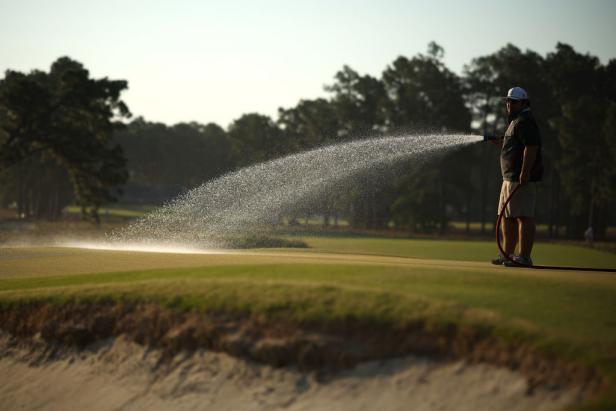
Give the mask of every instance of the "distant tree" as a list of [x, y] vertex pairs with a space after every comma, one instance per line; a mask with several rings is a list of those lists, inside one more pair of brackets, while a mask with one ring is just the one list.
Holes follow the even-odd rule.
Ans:
[[66, 170], [53, 161], [49, 160], [43, 153], [37, 153], [17, 164], [0, 172], [0, 206], [7, 207], [16, 204], [17, 215], [24, 218], [31, 217], [53, 220], [59, 218], [63, 208], [74, 200], [73, 190]]
[[[340, 124], [335, 105], [322, 98], [313, 100], [301, 100], [295, 107], [287, 109], [279, 108], [278, 124], [289, 142], [292, 151], [301, 151], [311, 149], [338, 141]], [[329, 226], [331, 217], [336, 225], [338, 212], [335, 205], [340, 202], [339, 193], [333, 190], [327, 190], [312, 205], [312, 212], [323, 216], [324, 225]]]
[[429, 44], [428, 55], [419, 54], [411, 59], [401, 56], [396, 59], [383, 73], [383, 81], [385, 89], [389, 98], [386, 107], [387, 124], [389, 128], [398, 129], [426, 129], [440, 131], [448, 130], [467, 131], [470, 125], [470, 114], [464, 105], [463, 90], [460, 78], [454, 73], [447, 69], [442, 61], [444, 50], [434, 42]]
[[322, 98], [312, 100], [301, 100], [295, 107], [287, 109], [279, 108], [278, 124], [291, 142], [291, 145], [294, 151], [314, 148], [329, 142], [337, 140], [340, 124], [335, 105], [328, 101]]
[[[372, 137], [383, 134], [385, 123], [385, 109], [387, 97], [382, 81], [369, 75], [361, 75], [350, 67], [345, 65], [335, 76], [335, 83], [325, 86], [325, 90], [331, 94], [330, 102], [336, 113], [338, 126], [337, 139], [342, 140], [356, 139]], [[370, 174], [363, 174], [356, 177], [354, 184], [346, 193], [338, 193], [338, 197], [331, 200], [345, 210], [352, 225], [356, 227], [371, 228], [382, 228], [386, 227], [388, 220], [387, 214], [389, 202], [383, 194], [383, 190], [388, 191], [390, 187], [376, 184], [375, 176]]]
[[[572, 212], [578, 215], [587, 213], [587, 226], [593, 226], [596, 238], [605, 238], [606, 223], [600, 219], [606, 213], [610, 202], [616, 194], [616, 165], [614, 161], [616, 150], [616, 133], [613, 128], [616, 124], [616, 103], [607, 103], [599, 99], [586, 96], [578, 100], [571, 101], [563, 105], [563, 115], [558, 124], [559, 138], [563, 151], [559, 167], [566, 192], [571, 200]], [[579, 232], [583, 230], [584, 226], [577, 227]]]
[[201, 156], [200, 165], [201, 175], [203, 180], [207, 180], [221, 175], [231, 170], [235, 167], [232, 156], [232, 142], [227, 132], [221, 127], [214, 123], [209, 123], [205, 125], [200, 125], [197, 127], [204, 139], [201, 152], [197, 154]]
[[339, 126], [339, 134], [344, 137], [357, 138], [374, 135], [375, 132], [381, 132], [385, 123], [384, 111], [387, 97], [383, 83], [379, 80], [368, 75], [362, 76], [350, 67], [345, 65], [342, 70], [335, 74], [335, 83], [325, 86], [325, 90], [332, 94], [331, 101], [335, 108], [337, 114]]
[[196, 122], [182, 123], [169, 127], [164, 124], [148, 122], [141, 118], [137, 118], [115, 136], [115, 140], [122, 146], [128, 160], [129, 179], [126, 188], [128, 201], [158, 203], [218, 176], [234, 168], [231, 150], [231, 142], [226, 132], [219, 126], [213, 123], [204, 125]]
[[[614, 211], [616, 203], [616, 165], [613, 160], [616, 159], [616, 102], [611, 100], [605, 111], [605, 120], [603, 121], [602, 136], [602, 140], [605, 144], [604, 152], [601, 153], [601, 161], [608, 162], [607, 169], [602, 172], [592, 189], [596, 191], [596, 196], [592, 203], [596, 205], [601, 208], [596, 218], [599, 238], [606, 238], [610, 215], [614, 216]], [[591, 222], [593, 218], [588, 218]], [[610, 83], [613, 87], [614, 83]], [[611, 220], [612, 224], [615, 221]]]
[[608, 96], [612, 96], [612, 101], [616, 95], [616, 59], [611, 59], [608, 63], [603, 69], [602, 78], [603, 76], [603, 90], [604, 94]]
[[[461, 79], [454, 73], [447, 69], [442, 61], [444, 50], [437, 43], [429, 43], [427, 55], [419, 54], [413, 58], [399, 57], [383, 72], [383, 82], [389, 98], [386, 111], [387, 127], [395, 130], [467, 132], [470, 128], [471, 116], [465, 104]], [[469, 179], [460, 179], [459, 176], [466, 174], [468, 160], [458, 155], [456, 157], [434, 158], [428, 166], [414, 167], [397, 180], [398, 197], [392, 205], [393, 220], [399, 225], [407, 225], [413, 229], [432, 230], [437, 223], [440, 231], [444, 232], [447, 228], [447, 206], [464, 190], [468, 191], [474, 189]]]
[[132, 121], [123, 129], [116, 132], [113, 139], [122, 146], [127, 159], [127, 166], [129, 173], [129, 183], [136, 183], [142, 185], [151, 185], [164, 184], [168, 169], [164, 141], [166, 139], [171, 138], [169, 129], [165, 124], [161, 123], [148, 122], [141, 117], [137, 117]]
[[111, 144], [111, 134], [123, 125], [118, 120], [131, 116], [127, 107], [120, 97], [121, 92], [127, 88], [127, 82], [122, 80], [92, 79], [83, 65], [67, 57], [62, 57], [54, 62], [49, 73], [34, 71], [29, 74], [7, 71], [4, 79], [0, 80], [0, 126], [3, 131], [0, 147], [0, 171], [4, 171], [24, 161], [32, 159], [39, 154], [41, 161], [52, 163], [66, 171], [72, 185], [76, 202], [81, 206], [83, 215], [88, 209], [93, 220], [98, 221], [98, 210], [103, 203], [115, 200], [119, 192], [118, 186], [126, 180], [125, 160], [119, 147]]
[[173, 178], [175, 183], [185, 189], [199, 185], [231, 169], [232, 165], [231, 141], [223, 129], [214, 123], [204, 125], [194, 122], [177, 124], [169, 128], [171, 138], [165, 140], [164, 149], [168, 162], [167, 173]]
[[605, 234], [605, 217], [610, 199], [606, 186], [616, 184], [611, 176], [613, 168], [607, 156], [614, 138], [602, 128], [608, 123], [610, 102], [614, 103], [614, 74], [610, 65], [602, 66], [598, 58], [592, 55], [578, 53], [570, 45], [558, 43], [555, 51], [547, 54], [546, 63], [548, 74], [546, 82], [553, 92], [554, 98], [553, 104], [559, 112], [551, 120], [559, 151], [555, 166], [556, 175], [561, 179], [566, 201], [560, 201], [558, 207], [565, 208], [564, 214], [568, 215], [567, 222], [567, 235], [579, 238], [588, 224], [592, 224], [598, 238]]
[[267, 116], [254, 113], [244, 115], [232, 122], [228, 130], [228, 134], [231, 140], [234, 162], [238, 167], [269, 160], [283, 155], [291, 151], [291, 142], [272, 119]]
[[[422, 170], [418, 167], [416, 167], [400, 176], [398, 184], [404, 188], [395, 199], [391, 206], [392, 212], [392, 218], [397, 228], [406, 228], [411, 232], [432, 232], [437, 230], [441, 217], [441, 205], [442, 197], [439, 192], [441, 186], [436, 186], [430, 185], [427, 190], [425, 185], [426, 179], [431, 181], [436, 180], [438, 171], [436, 167], [430, 167]], [[426, 204], [431, 204], [433, 207], [426, 207]]]
[[549, 71], [548, 84], [554, 94], [556, 101], [561, 104], [571, 101], [572, 98], [583, 96], [603, 96], [607, 87], [611, 86], [602, 81], [603, 77], [606, 73], [602, 68], [600, 61], [596, 56], [576, 52], [572, 46], [562, 43], [558, 43], [554, 52], [548, 54], [546, 60], [547, 67]]

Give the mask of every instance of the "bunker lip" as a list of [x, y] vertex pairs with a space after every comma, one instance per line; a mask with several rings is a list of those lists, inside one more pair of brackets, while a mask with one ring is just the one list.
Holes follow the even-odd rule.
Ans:
[[567, 362], [557, 357], [538, 352], [527, 346], [515, 345], [467, 326], [450, 325], [436, 329], [421, 321], [397, 329], [356, 318], [300, 323], [281, 318], [270, 319], [260, 315], [241, 313], [206, 313], [190, 311], [179, 312], [153, 303], [134, 302], [70, 303], [59, 305], [45, 302], [4, 305], [0, 310], [1, 331], [9, 334], [19, 342], [47, 347], [70, 347], [81, 349], [108, 338], [122, 336], [141, 345], [162, 350], [164, 358], [172, 359], [176, 353], [206, 349], [279, 367], [291, 365], [304, 370], [337, 370], [349, 368], [366, 361], [414, 355], [418, 355], [445, 362], [463, 360], [469, 363], [486, 363], [519, 372], [527, 378], [529, 394], [539, 387], [557, 390], [572, 388], [580, 389], [584, 400], [596, 399], [612, 387], [608, 378], [598, 371], [582, 364]]

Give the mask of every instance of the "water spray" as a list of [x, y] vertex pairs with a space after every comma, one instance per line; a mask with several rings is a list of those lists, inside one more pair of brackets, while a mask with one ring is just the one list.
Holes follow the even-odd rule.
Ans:
[[133, 223], [128, 227], [112, 233], [109, 239], [112, 243], [143, 243], [147, 245], [182, 244], [194, 247], [223, 248], [241, 246], [242, 238], [261, 235], [278, 221], [280, 216], [293, 210], [299, 205], [319, 198], [326, 193], [336, 193], [340, 191], [339, 184], [352, 177], [370, 171], [380, 173], [382, 169], [403, 161], [412, 160], [417, 164], [453, 149], [481, 141], [482, 137], [468, 134], [427, 134], [423, 135], [403, 135], [353, 141], [318, 148], [247, 167], [208, 182], [190, 191]]

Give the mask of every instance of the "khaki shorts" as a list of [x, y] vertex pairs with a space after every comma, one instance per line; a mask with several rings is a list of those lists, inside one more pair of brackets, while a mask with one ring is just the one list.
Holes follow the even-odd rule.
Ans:
[[[505, 218], [528, 217], [535, 217], [536, 192], [537, 190], [535, 182], [530, 182], [519, 188], [507, 206], [505, 213]], [[498, 213], [500, 213], [507, 199], [513, 191], [519, 184], [518, 182], [503, 181], [501, 189], [498, 209]]]

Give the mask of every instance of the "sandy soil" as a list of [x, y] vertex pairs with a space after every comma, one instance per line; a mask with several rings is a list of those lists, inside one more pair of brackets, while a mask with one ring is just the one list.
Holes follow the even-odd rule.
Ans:
[[161, 352], [140, 346], [121, 337], [104, 341], [80, 351], [70, 351], [17, 347], [4, 338], [0, 342], [0, 409], [39, 410], [64, 410], [69, 409], [92, 410], [353, 410], [505, 410], [558, 410], [577, 401], [580, 393], [574, 390], [554, 391], [538, 389], [529, 394], [524, 377], [507, 370], [485, 365], [468, 365], [462, 362], [444, 363], [413, 357], [367, 362], [348, 370], [328, 373], [305, 373], [292, 368], [274, 368], [235, 358], [225, 354], [206, 351], [180, 354], [170, 360], [161, 361]]

